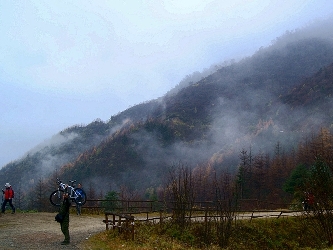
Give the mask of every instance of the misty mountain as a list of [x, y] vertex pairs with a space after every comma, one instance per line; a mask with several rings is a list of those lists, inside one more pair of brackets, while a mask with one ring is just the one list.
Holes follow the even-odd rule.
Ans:
[[26, 183], [34, 184], [36, 180], [47, 176], [62, 165], [70, 161], [72, 161], [82, 152], [100, 143], [109, 133], [109, 126], [101, 121], [97, 120], [86, 126], [78, 125], [73, 126], [62, 131], [30, 150], [25, 156], [18, 160], [10, 163], [3, 167], [0, 171], [2, 180], [6, 180], [16, 183], [28, 184]]
[[325, 126], [329, 128], [332, 120], [333, 42], [327, 34], [327, 29], [324, 37], [316, 33], [312, 33], [307, 29], [284, 34], [269, 47], [260, 49], [252, 56], [218, 68], [214, 73], [200, 77], [196, 74], [190, 81], [184, 81], [161, 98], [137, 105], [111, 117], [107, 122], [97, 120], [86, 126], [74, 126], [66, 129], [30, 151], [26, 156], [3, 167], [0, 171], [0, 178], [10, 182], [33, 186], [39, 178], [59, 176], [65, 180], [74, 178], [85, 183], [91, 183], [104, 187], [116, 189], [123, 185], [138, 189], [144, 189], [151, 186], [159, 186], [164, 180], [169, 167], [173, 164], [181, 161], [193, 166], [207, 162], [218, 168], [235, 171], [239, 162], [238, 156], [241, 149], [250, 147], [255, 152], [264, 151], [270, 154], [278, 141], [287, 149], [291, 149], [303, 138]]

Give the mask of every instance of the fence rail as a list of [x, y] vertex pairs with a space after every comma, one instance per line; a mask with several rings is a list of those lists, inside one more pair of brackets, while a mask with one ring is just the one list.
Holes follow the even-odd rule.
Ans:
[[[175, 209], [174, 202], [157, 201], [145, 200], [117, 200], [95, 199], [88, 199], [86, 203], [82, 208], [87, 209], [103, 212], [106, 210], [116, 210], [122, 212], [150, 212], [169, 211], [169, 212]], [[242, 199], [237, 202], [237, 206], [236, 210], [239, 212], [257, 211], [278, 210], [293, 210], [292, 208], [300, 205], [301, 204], [283, 203], [275, 203], [254, 199]], [[199, 201], [191, 204], [191, 210], [204, 210], [211, 207], [214, 209], [219, 202], [213, 201]]]
[[[144, 221], [161, 224], [166, 220], [174, 218], [178, 208], [174, 202], [151, 201], [149, 200], [112, 200], [90, 199], [82, 208], [82, 213], [85, 210], [90, 210], [89, 213], [94, 211], [105, 216], [104, 222], [106, 226], [106, 230], [109, 230], [109, 225], [114, 230], [118, 229], [119, 232], [124, 234], [127, 239], [134, 239], [135, 225], [135, 221]], [[190, 204], [186, 204], [187, 210], [185, 211], [183, 219], [192, 222], [199, 222], [208, 223], [212, 221], [218, 222], [225, 219], [234, 221], [243, 220], [251, 220], [261, 218], [277, 218], [295, 216], [299, 215], [304, 211], [289, 209], [297, 204], [276, 204], [264, 201], [254, 200], [240, 200], [233, 211], [222, 211], [218, 209], [218, 205], [221, 205], [222, 201], [209, 201], [195, 202]], [[111, 206], [113, 210], [107, 210]]]
[[[107, 211], [112, 211], [119, 214], [135, 215], [135, 220], [148, 221], [162, 221], [173, 216], [177, 209], [172, 202], [168, 202], [145, 200], [115, 200], [95, 199], [91, 199], [81, 208], [83, 213], [85, 209], [89, 213], [103, 214]], [[294, 216], [300, 213], [301, 210], [293, 209], [293, 207], [297, 207], [296, 204], [280, 204], [257, 200], [239, 200], [237, 208], [233, 211], [235, 215], [235, 219], [250, 219], [270, 217], [274, 217], [278, 218], [288, 216]], [[194, 220], [199, 220], [205, 217], [215, 218], [222, 215], [214, 214], [217, 210], [215, 206], [218, 202], [208, 201], [194, 202], [191, 207], [188, 208], [191, 214], [190, 218]], [[118, 205], [111, 210], [106, 206], [107, 202]]]

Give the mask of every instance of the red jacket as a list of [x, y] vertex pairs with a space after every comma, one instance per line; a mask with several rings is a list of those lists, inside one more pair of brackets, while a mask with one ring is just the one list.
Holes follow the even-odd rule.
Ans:
[[11, 188], [7, 188], [3, 191], [5, 198], [4, 196], [5, 200], [6, 200], [14, 198], [14, 190], [10, 187]]

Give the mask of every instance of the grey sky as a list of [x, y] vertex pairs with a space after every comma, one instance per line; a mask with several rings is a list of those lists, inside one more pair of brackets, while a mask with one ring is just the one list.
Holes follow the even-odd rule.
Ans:
[[28, 150], [66, 128], [76, 124], [87, 124], [98, 118], [107, 121], [111, 116], [133, 105], [159, 97], [175, 86], [187, 75], [223, 61], [250, 55], [262, 46], [267, 46], [273, 40], [288, 30], [299, 28], [316, 20], [328, 17], [332, 12], [333, 3], [329, 1], [298, 0], [290, 1], [259, 1], [167, 0], [163, 1], [153, 0], [142, 1], [136, 0], [90, 0], [57, 1], [25, 0], [6, 1], [0, 1], [0, 85], [1, 89], [0, 108], [1, 115], [0, 126], [0, 167], [24, 155]]

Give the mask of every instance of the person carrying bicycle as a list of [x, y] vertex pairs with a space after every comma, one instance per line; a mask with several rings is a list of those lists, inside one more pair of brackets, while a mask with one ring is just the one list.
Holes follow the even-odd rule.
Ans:
[[69, 226], [69, 211], [71, 204], [68, 191], [67, 188], [67, 186], [63, 195], [63, 200], [61, 204], [59, 213], [62, 215], [63, 219], [60, 223], [61, 227], [61, 230], [65, 237], [64, 241], [60, 243], [63, 245], [67, 245], [70, 243]]

